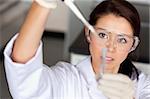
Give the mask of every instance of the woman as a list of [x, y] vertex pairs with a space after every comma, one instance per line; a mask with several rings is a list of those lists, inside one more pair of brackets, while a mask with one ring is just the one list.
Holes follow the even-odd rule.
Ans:
[[[93, 11], [90, 16], [90, 24], [94, 26], [97, 34], [93, 33], [86, 28], [85, 29], [86, 37], [89, 44], [89, 48], [91, 56], [85, 59], [75, 66], [68, 63], [62, 62], [57, 63], [56, 65], [50, 68], [43, 64], [42, 57], [42, 42], [40, 42], [43, 32], [45, 24], [51, 8], [56, 8], [56, 2], [52, 0], [48, 3], [43, 0], [35, 0], [32, 5], [28, 15], [22, 27], [19, 32], [8, 44], [4, 52], [5, 58], [5, 63], [7, 78], [9, 86], [10, 91], [14, 99], [108, 99], [146, 99], [143, 95], [148, 98], [148, 94], [146, 95], [148, 88], [149, 83], [142, 83], [150, 78], [141, 73], [138, 78], [138, 73], [136, 69], [132, 63], [127, 59], [128, 54], [135, 49], [138, 43], [138, 39], [140, 31], [140, 21], [139, 16], [135, 8], [131, 4], [126, 1], [122, 0], [110, 0], [104, 1], [97, 6]], [[104, 71], [105, 72], [97, 83], [96, 77], [101, 73], [99, 66], [102, 62], [102, 55], [101, 53], [103, 48], [107, 48], [106, 61], [106, 67]]]

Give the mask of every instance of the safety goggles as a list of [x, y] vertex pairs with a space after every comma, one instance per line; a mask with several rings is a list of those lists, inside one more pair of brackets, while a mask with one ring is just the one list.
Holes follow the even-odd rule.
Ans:
[[99, 28], [94, 27], [94, 28], [96, 32], [97, 33], [92, 33], [100, 45], [105, 46], [109, 44], [109, 43], [113, 44], [113, 47], [117, 48], [119, 51], [128, 52], [126, 51], [130, 52], [134, 50], [135, 50], [138, 45], [140, 40], [139, 39], [137, 36], [129, 36], [125, 34], [118, 34], [106, 31], [105, 29]]

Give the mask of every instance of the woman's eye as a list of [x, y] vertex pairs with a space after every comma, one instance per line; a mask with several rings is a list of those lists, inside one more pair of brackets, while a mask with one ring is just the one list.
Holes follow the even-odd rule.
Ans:
[[106, 33], [101, 32], [101, 33], [98, 34], [100, 38], [105, 39], [109, 38], [108, 37]]
[[126, 44], [127, 43], [127, 39], [125, 38], [119, 38], [118, 41], [119, 43]]

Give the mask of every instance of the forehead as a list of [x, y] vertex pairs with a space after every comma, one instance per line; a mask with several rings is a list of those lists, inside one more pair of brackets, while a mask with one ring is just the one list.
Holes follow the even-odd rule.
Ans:
[[97, 20], [97, 22], [95, 26], [99, 28], [102, 28], [108, 31], [113, 33], [114, 31], [114, 33], [125, 34], [131, 36], [133, 35], [133, 30], [130, 24], [125, 18], [111, 14], [107, 14], [109, 15], [105, 15], [101, 17]]

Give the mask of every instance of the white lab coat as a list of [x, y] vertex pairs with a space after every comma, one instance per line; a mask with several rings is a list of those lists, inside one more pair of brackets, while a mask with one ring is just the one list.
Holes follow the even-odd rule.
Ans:
[[[14, 99], [106, 99], [106, 98], [102, 93], [101, 91], [97, 89], [97, 84], [95, 78], [94, 72], [92, 68], [91, 62], [89, 57], [85, 59], [77, 65], [75, 66], [65, 62], [60, 62], [56, 64], [56, 65], [49, 68], [49, 67], [43, 64], [42, 47], [42, 43], [40, 43], [40, 45], [34, 57], [26, 63], [24, 64], [17, 63], [13, 62], [10, 56], [12, 49], [15, 38], [16, 40], [17, 34], [8, 44], [5, 49], [4, 53], [5, 57], [5, 66], [7, 79], [9, 87], [9, 89], [13, 98]], [[141, 92], [146, 92], [150, 93], [150, 83], [150, 77], [148, 77], [142, 74], [138, 83], [136, 99], [150, 99], [150, 98], [140, 98], [139, 97], [141, 94]], [[144, 81], [148, 80], [147, 83]], [[145, 86], [149, 85], [149, 87]], [[143, 88], [146, 87], [147, 89]], [[146, 95], [150, 97], [150, 96]]]

